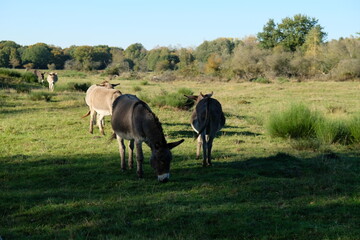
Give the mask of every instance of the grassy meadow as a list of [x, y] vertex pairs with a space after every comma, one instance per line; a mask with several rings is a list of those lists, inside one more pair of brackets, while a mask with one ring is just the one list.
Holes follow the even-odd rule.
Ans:
[[[171, 107], [159, 107], [149, 104], [162, 123], [167, 140], [172, 141], [184, 138], [185, 142], [173, 150], [170, 181], [165, 184], [158, 183], [154, 172], [149, 165], [150, 150], [144, 143], [144, 179], [137, 179], [136, 169], [121, 172], [117, 141], [108, 141], [111, 134], [110, 118], [106, 117], [105, 130], [106, 136], [101, 136], [98, 128], [94, 128], [94, 135], [88, 132], [89, 118], [81, 118], [88, 110], [84, 100], [85, 92], [67, 91], [66, 87], [69, 82], [88, 83], [98, 83], [107, 78], [96, 74], [78, 74], [59, 71], [59, 80], [50, 101], [32, 100], [29, 93], [18, 93], [12, 89], [0, 89], [0, 239], [227, 239], [360, 239], [360, 144], [322, 144], [314, 148], [301, 148], [299, 143], [279, 138], [271, 138], [266, 128], [269, 117], [273, 112], [282, 110], [294, 103], [302, 103], [331, 119], [343, 121], [360, 114], [360, 82], [275, 82], [268, 84], [245, 82], [193, 82], [189, 81], [155, 82], [146, 79], [134, 80], [115, 79], [111, 82], [122, 84], [116, 88], [125, 93], [135, 94], [144, 99], [151, 99], [166, 92], [171, 93], [185, 87], [192, 90], [196, 94], [214, 92], [213, 97], [221, 101], [226, 117], [226, 125], [214, 141], [212, 167], [203, 168], [200, 160], [195, 159], [196, 143], [189, 121], [192, 110], [181, 110]], [[35, 89], [31, 92], [48, 91], [45, 89]]]

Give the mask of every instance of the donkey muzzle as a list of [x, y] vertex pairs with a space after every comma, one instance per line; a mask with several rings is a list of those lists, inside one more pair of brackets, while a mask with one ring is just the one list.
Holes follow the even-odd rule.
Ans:
[[161, 175], [158, 175], [158, 181], [162, 183], [165, 183], [169, 181], [170, 175], [169, 173], [165, 173]]

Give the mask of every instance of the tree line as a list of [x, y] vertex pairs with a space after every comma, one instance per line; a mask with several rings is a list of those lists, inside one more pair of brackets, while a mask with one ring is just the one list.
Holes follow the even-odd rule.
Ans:
[[226, 38], [220, 38], [210, 41], [205, 41], [196, 48], [183, 48], [159, 47], [149, 50], [145, 49], [141, 43], [134, 43], [125, 49], [118, 47], [110, 47], [106, 45], [90, 46], [72, 46], [64, 49], [43, 43], [38, 43], [28, 46], [22, 46], [12, 41], [0, 41], [0, 67], [7, 68], [56, 69], [78, 70], [82, 71], [103, 70], [110, 75], [119, 75], [126, 72], [166, 72], [171, 71], [189, 77], [195, 77], [201, 75], [213, 76], [228, 80], [233, 79], [241, 79], [250, 80], [260, 78], [272, 79], [277, 78], [295, 78], [299, 79], [312, 78], [322, 78], [340, 80], [360, 78], [360, 38], [353, 36], [336, 40], [325, 41], [327, 35], [319, 24], [317, 19], [300, 14], [285, 18], [279, 23], [275, 23], [272, 18], [264, 25], [263, 30], [256, 35], [242, 39]]

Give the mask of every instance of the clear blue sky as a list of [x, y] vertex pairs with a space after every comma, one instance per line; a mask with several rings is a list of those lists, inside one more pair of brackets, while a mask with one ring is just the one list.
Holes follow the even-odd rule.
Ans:
[[0, 40], [11, 40], [21, 45], [30, 45], [40, 42], [65, 48], [74, 45], [106, 45], [125, 48], [134, 43], [141, 43], [148, 50], [158, 46], [191, 47], [196, 47], [206, 40], [213, 40], [220, 37], [241, 38], [251, 35], [257, 35], [270, 18], [274, 19], [276, 23], [280, 23], [283, 18], [290, 17], [300, 13], [318, 19], [320, 24], [328, 34], [327, 40], [349, 37], [360, 31], [360, 0], [303, 0], [299, 1], [279, 0], [260, 0], [256, 1], [228, 0], [215, 1], [211, 0], [185, 0], [181, 1], [159, 0], [63, 0], [59, 1], [49, 0], [0, 0]]

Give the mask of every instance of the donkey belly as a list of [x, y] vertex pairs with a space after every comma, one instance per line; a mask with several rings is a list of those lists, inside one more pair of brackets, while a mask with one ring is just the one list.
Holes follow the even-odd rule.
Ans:
[[114, 131], [117, 135], [124, 139], [130, 140], [143, 141], [143, 139], [139, 133], [138, 124], [133, 121], [134, 117], [134, 107], [139, 100], [136, 96], [130, 95], [122, 95], [115, 100], [113, 106], [113, 110], [111, 123]]
[[99, 114], [105, 116], [111, 115], [110, 110], [106, 109], [98, 109], [94, 108], [95, 111]]

